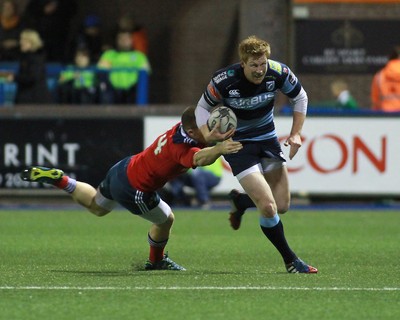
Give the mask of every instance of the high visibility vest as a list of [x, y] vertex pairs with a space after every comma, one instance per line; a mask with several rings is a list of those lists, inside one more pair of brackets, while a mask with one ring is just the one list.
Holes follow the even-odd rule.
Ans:
[[400, 59], [396, 59], [394, 60], [390, 60], [385, 67], [374, 76], [371, 89], [372, 110], [381, 110], [387, 112], [400, 112]]

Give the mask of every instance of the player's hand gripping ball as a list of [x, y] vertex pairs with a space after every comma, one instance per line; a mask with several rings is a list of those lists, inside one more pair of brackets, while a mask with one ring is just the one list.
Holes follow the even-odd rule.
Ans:
[[233, 128], [236, 129], [237, 125], [237, 119], [235, 114], [230, 108], [223, 106], [222, 106], [215, 108], [210, 114], [210, 116], [207, 122], [207, 123], [209, 130], [211, 130], [215, 127], [217, 123], [221, 123], [219, 129], [220, 133], [225, 133], [228, 131]]

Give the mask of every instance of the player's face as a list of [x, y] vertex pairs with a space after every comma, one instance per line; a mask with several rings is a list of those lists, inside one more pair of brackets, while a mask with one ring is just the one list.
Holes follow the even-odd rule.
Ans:
[[200, 129], [196, 128], [197, 129], [191, 129], [187, 132], [191, 138], [202, 144], [206, 144], [206, 140], [205, 140], [203, 135]]
[[245, 76], [248, 81], [255, 84], [260, 84], [264, 78], [267, 70], [267, 59], [265, 55], [260, 55], [262, 56], [250, 56], [250, 57], [246, 63], [242, 61], [241, 66], [243, 67], [244, 73]]

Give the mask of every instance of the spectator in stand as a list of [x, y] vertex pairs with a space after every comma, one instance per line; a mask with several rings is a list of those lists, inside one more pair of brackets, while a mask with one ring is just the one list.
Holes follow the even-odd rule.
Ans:
[[115, 49], [106, 50], [102, 55], [97, 65], [100, 70], [107, 71], [108, 77], [105, 78], [103, 72], [100, 72], [101, 82], [100, 86], [101, 90], [101, 103], [130, 104], [136, 104], [136, 85], [139, 79], [139, 71], [143, 70], [150, 73], [150, 65], [146, 55], [139, 51], [134, 50], [132, 46], [131, 35], [129, 31], [118, 31], [116, 42], [117, 40], [117, 48]]
[[337, 107], [340, 109], [347, 110], [354, 110], [358, 109], [358, 104], [357, 102], [351, 94], [347, 83], [343, 80], [337, 80], [332, 82], [331, 87], [331, 91], [334, 97], [336, 98], [335, 105]]
[[143, 26], [135, 23], [133, 18], [129, 15], [122, 15], [118, 21], [117, 30], [126, 30], [131, 32], [131, 36], [132, 44], [134, 50], [140, 51], [147, 55], [148, 53], [148, 38], [146, 30]]
[[76, 14], [78, 8], [76, 0], [30, 0], [27, 5], [24, 19], [29, 27], [38, 31], [44, 41], [46, 56], [48, 62], [66, 62], [70, 55], [69, 49], [71, 46], [71, 31], [70, 33], [71, 21]]
[[189, 200], [189, 196], [185, 192], [184, 187], [189, 187], [194, 189], [196, 201], [193, 205], [201, 207], [203, 209], [209, 209], [211, 205], [211, 200], [210, 191], [221, 182], [223, 170], [223, 163], [221, 158], [218, 158], [213, 164], [206, 166], [190, 170], [186, 173], [169, 182], [168, 191], [171, 192], [172, 201], [179, 201], [186, 205], [192, 205], [192, 202]]
[[394, 47], [387, 63], [382, 69], [375, 74], [371, 86], [371, 94], [372, 110], [379, 110], [387, 112], [400, 112], [400, 45]]
[[15, 81], [17, 85], [17, 89], [15, 101], [16, 104], [47, 104], [52, 102], [51, 96], [48, 90], [45, 59], [45, 55], [42, 48], [43, 46], [42, 40], [38, 32], [34, 30], [26, 29], [22, 31], [20, 38], [20, 47], [21, 53], [19, 63], [19, 70], [17, 74], [9, 74], [7, 78], [8, 81]]
[[359, 106], [357, 102], [350, 92], [347, 82], [341, 79], [335, 79], [330, 85], [331, 94], [336, 99], [332, 99], [314, 102], [312, 104], [310, 103], [309, 107], [324, 108], [331, 108], [337, 110], [358, 110]]
[[19, 49], [19, 40], [23, 27], [16, 2], [13, 0], [5, 0], [1, 6], [0, 27], [0, 61], [17, 61], [19, 57], [20, 50]]
[[140, 25], [136, 25], [132, 33], [132, 42], [133, 40], [134, 49], [142, 52], [146, 54], [147, 56], [148, 52], [148, 39], [147, 32], [144, 26]]
[[89, 51], [85, 49], [77, 49], [75, 56], [75, 64], [67, 66], [60, 74], [58, 89], [59, 89], [59, 95], [60, 103], [85, 104], [96, 104], [96, 92], [97, 83], [95, 70], [91, 68], [90, 61]]
[[100, 57], [104, 50], [103, 43], [103, 38], [101, 20], [99, 16], [95, 14], [87, 14], [84, 19], [81, 27], [78, 33], [76, 45], [77, 49], [82, 48], [87, 48], [89, 52], [90, 58], [90, 63], [96, 63], [99, 61]]

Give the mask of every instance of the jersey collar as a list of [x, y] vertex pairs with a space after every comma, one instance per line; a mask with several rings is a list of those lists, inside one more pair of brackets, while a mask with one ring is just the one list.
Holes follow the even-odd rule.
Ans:
[[181, 143], [185, 143], [194, 146], [195, 146], [199, 143], [197, 141], [189, 137], [187, 133], [184, 130], [182, 124], [180, 124], [177, 129], [174, 135], [173, 136], [173, 142], [177, 144]]

